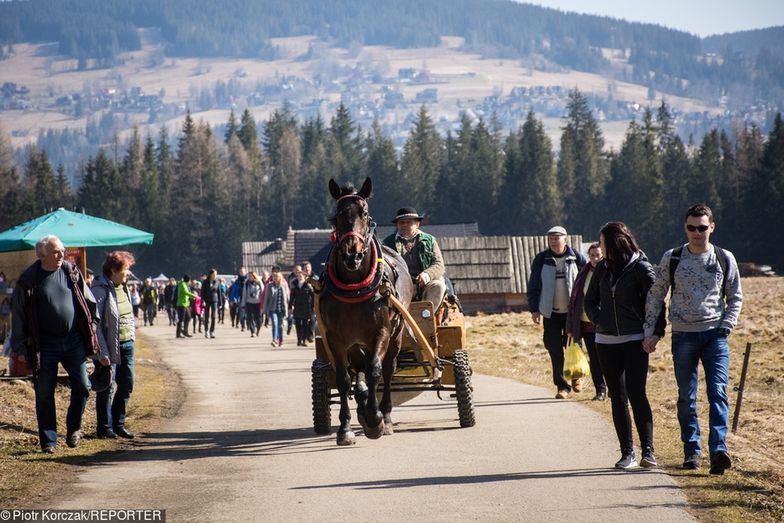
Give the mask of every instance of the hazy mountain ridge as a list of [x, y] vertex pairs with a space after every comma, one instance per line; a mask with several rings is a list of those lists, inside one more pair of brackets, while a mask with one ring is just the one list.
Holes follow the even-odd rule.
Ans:
[[[335, 0], [325, 4], [315, 0], [291, 0], [285, 3], [271, 0], [233, 0], [229, 2], [207, 3], [194, 0], [139, 0], [129, 3], [122, 0], [34, 0], [0, 3], [0, 41], [5, 43], [2, 53], [9, 52], [8, 43], [58, 40], [60, 53], [79, 59], [82, 67], [88, 58], [100, 59], [100, 65], [111, 66], [120, 53], [139, 49], [141, 44], [134, 28], [160, 26], [167, 56], [232, 57], [274, 58], [278, 52], [270, 38], [311, 34], [340, 46], [379, 45], [407, 48], [434, 46], [443, 35], [462, 36], [467, 50], [488, 56], [511, 58], [538, 57], [555, 66], [603, 74], [649, 86], [667, 93], [705, 98], [743, 89], [745, 100], [784, 93], [784, 61], [778, 47], [766, 55], [760, 65], [753, 50], [756, 41], [767, 42], [774, 40], [741, 34], [711, 37], [703, 43], [696, 35], [651, 24], [634, 23], [602, 16], [576, 14], [504, 0], [400, 0], [394, 3], [377, 0]], [[722, 60], [705, 60], [704, 50], [727, 44], [746, 50], [744, 55]], [[619, 50], [629, 67], [615, 68], [602, 51], [608, 49]], [[760, 90], [752, 82], [758, 76], [757, 65], [774, 69], [775, 74], [763, 74], [768, 80]]]

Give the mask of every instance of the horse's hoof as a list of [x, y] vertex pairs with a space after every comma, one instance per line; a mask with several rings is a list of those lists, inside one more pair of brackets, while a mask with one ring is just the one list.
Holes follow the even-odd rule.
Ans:
[[392, 425], [391, 421], [387, 422], [386, 419], [383, 425], [383, 435], [387, 436], [389, 435], [393, 435], [394, 433], [393, 425]]
[[356, 437], [353, 431], [348, 431], [346, 432], [342, 432], [337, 434], [337, 442], [336, 440], [338, 446], [348, 446], [356, 444]]
[[383, 421], [376, 427], [369, 427], [365, 428], [365, 434], [368, 438], [373, 440], [378, 439], [385, 433], [385, 425]]

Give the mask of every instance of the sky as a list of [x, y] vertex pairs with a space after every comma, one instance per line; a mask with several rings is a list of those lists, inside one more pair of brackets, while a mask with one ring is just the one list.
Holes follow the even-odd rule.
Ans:
[[784, 0], [517, 0], [523, 2], [562, 10], [620, 18], [628, 21], [653, 23], [690, 32], [703, 37], [711, 35], [780, 25], [784, 25]]

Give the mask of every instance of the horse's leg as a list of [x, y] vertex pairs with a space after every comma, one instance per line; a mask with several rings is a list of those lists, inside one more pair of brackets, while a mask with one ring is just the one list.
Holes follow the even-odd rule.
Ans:
[[384, 421], [383, 416], [379, 410], [377, 396], [377, 391], [378, 383], [382, 375], [382, 368], [381, 359], [386, 352], [387, 345], [389, 340], [389, 333], [388, 329], [381, 329], [373, 345], [373, 350], [368, 356], [366, 368], [366, 375], [368, 391], [368, 399], [365, 411], [366, 419], [366, 424], [365, 433], [368, 438], [373, 439], [377, 439], [381, 437], [384, 432]]
[[395, 362], [400, 350], [401, 337], [399, 335], [390, 340], [390, 345], [383, 361], [383, 371], [384, 383], [382, 399], [380, 408], [384, 421], [384, 435], [390, 435], [394, 433], [393, 424], [391, 416], [392, 407], [391, 394], [391, 383], [395, 369]]
[[368, 395], [368, 389], [365, 376], [365, 372], [364, 369], [357, 372], [354, 395], [357, 406], [357, 419], [364, 429], [366, 429], [365, 412], [366, 412]]
[[348, 401], [348, 394], [351, 384], [351, 379], [348, 368], [345, 361], [338, 359], [336, 362], [336, 384], [339, 392], [341, 405], [339, 414], [340, 426], [337, 436], [337, 445], [344, 446], [352, 445], [356, 443], [356, 437], [350, 426], [351, 414]]

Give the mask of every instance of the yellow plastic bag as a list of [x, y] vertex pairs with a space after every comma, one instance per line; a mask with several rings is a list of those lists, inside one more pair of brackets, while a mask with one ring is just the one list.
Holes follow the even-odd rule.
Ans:
[[576, 380], [590, 375], [590, 369], [588, 360], [581, 348], [570, 336], [567, 341], [567, 345], [565, 351], [564, 372], [563, 373], [564, 377], [567, 381]]

